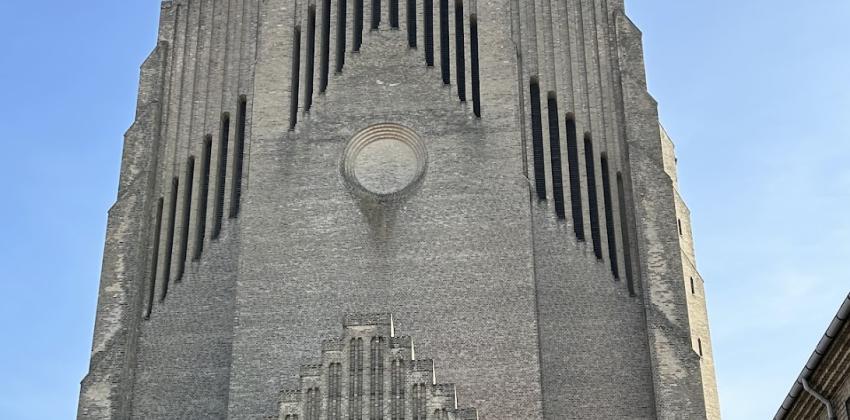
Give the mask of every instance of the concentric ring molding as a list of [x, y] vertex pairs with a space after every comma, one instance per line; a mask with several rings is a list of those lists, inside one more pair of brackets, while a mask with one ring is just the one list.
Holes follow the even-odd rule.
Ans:
[[[410, 128], [394, 123], [380, 123], [368, 127], [355, 134], [348, 143], [343, 153], [341, 164], [341, 173], [348, 186], [359, 196], [380, 201], [394, 201], [402, 198], [414, 190], [421, 181], [427, 171], [428, 157], [424, 142], [418, 134]], [[357, 175], [358, 160], [367, 147], [379, 141], [392, 141], [397, 142], [409, 148], [414, 158], [413, 174], [403, 187], [387, 192], [380, 192], [372, 190], [363, 185]]]

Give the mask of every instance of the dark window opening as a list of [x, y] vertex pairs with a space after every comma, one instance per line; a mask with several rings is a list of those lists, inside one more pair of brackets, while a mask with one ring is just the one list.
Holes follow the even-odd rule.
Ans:
[[530, 91], [532, 134], [533, 160], [536, 192], [539, 200], [546, 200], [547, 198], [545, 173], [543, 135], [540, 92], [537, 77], [532, 77], [530, 84]]
[[234, 155], [232, 184], [231, 204], [229, 218], [235, 218], [239, 215], [241, 204], [243, 171], [244, 167], [244, 149], [246, 132], [247, 104], [247, 98], [241, 95], [237, 108], [237, 120], [236, 135], [234, 147]]
[[551, 169], [556, 216], [561, 220], [566, 219], [563, 185], [563, 181], [561, 151], [559, 117], [557, 98], [555, 92], [549, 92], [547, 98], [548, 117], [551, 160]]
[[222, 117], [220, 139], [218, 161], [216, 190], [215, 215], [212, 238], [217, 240], [221, 233], [224, 208], [226, 173], [229, 141], [230, 121], [229, 114], [224, 113]]
[[390, 0], [389, 11], [390, 27], [393, 29], [398, 29], [400, 25], [399, 24], [399, 0]]
[[307, 39], [306, 43], [307, 49], [305, 58], [306, 62], [305, 71], [305, 88], [304, 90], [305, 112], [309, 111], [312, 106], [314, 88], [315, 70], [316, 20], [315, 6], [308, 7], [308, 16]]
[[354, 32], [353, 47], [353, 52], [359, 52], [361, 48], [362, 44], [363, 31], [364, 19], [364, 0], [355, 0]]
[[460, 101], [466, 102], [466, 86], [465, 53], [464, 16], [463, 0], [455, 0], [455, 21], [456, 55], [456, 74], [458, 94]]
[[678, 229], [680, 237], [681, 236], [683, 236], [683, 230], [682, 223], [681, 219], [677, 219]]
[[703, 357], [703, 347], [701, 339], [699, 339], [697, 340], [698, 344], [698, 352], [700, 357]]
[[695, 285], [695, 281], [693, 277], [690, 277], [690, 286], [691, 292], [692, 294], [696, 294]]
[[183, 212], [182, 219], [178, 265], [178, 271], [176, 275], [176, 281], [180, 282], [184, 276], [188, 253], [188, 248], [192, 207], [192, 199], [194, 178], [195, 160], [194, 155], [187, 160], [184, 188], [184, 195], [182, 205]]
[[407, 22], [408, 44], [410, 48], [417, 48], [417, 25], [416, 4], [416, 0], [407, 0]]
[[474, 14], [470, 16], [470, 33], [471, 65], [473, 108], [474, 113], [477, 117], [481, 117], [480, 79], [478, 34], [478, 28], [477, 15]]
[[572, 114], [568, 114], [566, 120], [567, 148], [568, 155], [571, 207], [574, 229], [576, 236], [579, 241], [586, 241], [585, 235], [581, 189], [581, 184], [579, 162], [578, 140], [577, 129], [575, 119]]
[[163, 198], [159, 198], [156, 213], [156, 218], [154, 226], [154, 233], [149, 280], [148, 289], [148, 298], [147, 307], [145, 313], [145, 319], [149, 319], [151, 315], [155, 298], [156, 281], [159, 267], [158, 262], [160, 246], [163, 212], [164, 202]]
[[617, 176], [618, 199], [619, 203], [621, 229], [623, 248], [625, 272], [628, 288], [632, 296], [636, 295], [634, 286], [633, 273], [633, 266], [631, 258], [631, 248], [630, 231], [628, 225], [628, 217], [624, 183], [622, 174], [618, 171]]
[[424, 34], [425, 54], [426, 64], [429, 68], [434, 66], [434, 33], [433, 10], [433, 0], [424, 0]]
[[589, 213], [591, 225], [591, 234], [594, 252], [597, 259], [603, 259], [599, 218], [597, 189], [596, 180], [594, 151], [591, 134], [586, 133], [584, 142], [585, 148], [585, 160], [587, 175], [587, 186]]
[[298, 119], [298, 115], [300, 80], [300, 64], [301, 34], [300, 27], [296, 26], [293, 33], [291, 79], [290, 102], [290, 130], [292, 130], [296, 127]]
[[441, 65], [441, 70], [443, 83], [447, 85], [451, 83], [450, 76], [450, 52], [449, 21], [449, 17], [448, 0], [440, 0], [439, 6], [440, 20], [440, 43]]
[[337, 74], [342, 72], [345, 64], [345, 55], [347, 39], [346, 40], [347, 22], [347, 0], [338, 0], [336, 46], [335, 70]]
[[329, 81], [329, 62], [330, 44], [331, 7], [330, 0], [324, 0], [322, 10], [322, 23], [321, 46], [320, 69], [320, 80], [319, 89], [322, 94], [326, 91]]
[[207, 211], [211, 165], [212, 141], [212, 135], [206, 135], [204, 143], [201, 165], [201, 175], [199, 187], [198, 202], [198, 211], [196, 223], [195, 252], [194, 250], [193, 260], [197, 261], [201, 258], [204, 246], [206, 225]]
[[380, 26], [381, 20], [381, 14], [382, 10], [381, 0], [372, 0], [371, 17], [371, 30], [378, 30]]
[[172, 186], [169, 204], [169, 220], [165, 245], [166, 245], [163, 263], [162, 292], [161, 291], [160, 301], [164, 301], [167, 296], [171, 274], [171, 265], [175, 233], [176, 223], [176, 216], [179, 182], [176, 177], [172, 179]]
[[603, 196], [605, 211], [607, 237], [608, 243], [609, 257], [612, 273], [616, 280], [620, 278], [617, 251], [617, 247], [614, 215], [609, 166], [607, 155], [603, 154], [601, 158], [601, 166], [603, 185]]

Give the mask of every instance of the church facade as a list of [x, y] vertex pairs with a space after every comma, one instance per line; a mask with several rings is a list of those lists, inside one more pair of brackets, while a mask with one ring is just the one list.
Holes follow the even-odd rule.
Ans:
[[83, 381], [78, 414], [79, 419], [437, 419], [719, 419], [719, 410], [703, 281], [696, 268], [688, 209], [678, 191], [674, 145], [658, 122], [657, 105], [646, 89], [640, 32], [626, 16], [620, 0], [177, 0], [162, 2], [158, 44], [142, 67], [136, 119], [126, 135], [117, 203], [110, 210], [90, 372]]

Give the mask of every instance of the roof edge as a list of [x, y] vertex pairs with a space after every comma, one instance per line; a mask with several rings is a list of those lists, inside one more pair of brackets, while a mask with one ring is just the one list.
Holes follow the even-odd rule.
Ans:
[[804, 391], [802, 383], [804, 379], [809, 380], [813, 372], [817, 370], [823, 359], [830, 349], [834, 340], [839, 332], [850, 319], [850, 294], [848, 294], [838, 312], [818, 344], [814, 352], [807, 362], [774, 418], [774, 420], [784, 420], [796, 401]]

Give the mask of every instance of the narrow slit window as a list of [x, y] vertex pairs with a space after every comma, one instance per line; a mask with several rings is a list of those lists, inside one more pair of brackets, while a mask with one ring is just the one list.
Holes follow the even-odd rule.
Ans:
[[572, 114], [568, 114], [566, 121], [567, 147], [568, 156], [571, 208], [575, 234], [579, 241], [586, 241], [585, 234], [583, 212], [581, 184], [579, 162], [578, 139], [577, 129], [575, 119]]
[[389, 9], [390, 28], [394, 29], [399, 29], [399, 0], [390, 0]]
[[543, 135], [540, 91], [537, 77], [532, 77], [530, 84], [530, 92], [532, 133], [533, 160], [536, 192], [539, 200], [546, 200], [547, 198], [545, 173]]
[[178, 195], [179, 181], [175, 176], [172, 180], [171, 195], [170, 193], [168, 227], [166, 235], [164, 259], [163, 264], [162, 289], [160, 297], [160, 302], [166, 299], [169, 287], [171, 274], [171, 266], [176, 224], [176, 215]]
[[426, 65], [429, 67], [434, 67], [434, 33], [433, 10], [433, 0], [424, 0], [423, 6], [424, 8], [423, 15], [424, 13], [424, 41]]
[[382, 4], [381, 0], [372, 0], [371, 17], [371, 30], [378, 30], [380, 27], [382, 10]]
[[700, 357], [703, 357], [703, 347], [701, 339], [698, 338], [697, 342], [698, 344], [698, 352]]
[[307, 48], [305, 58], [305, 78], [304, 99], [305, 103], [304, 108], [306, 113], [311, 110], [313, 99], [315, 74], [315, 56], [316, 34], [316, 15], [315, 6], [310, 6], [308, 9], [307, 36], [306, 45]]
[[342, 73], [345, 63], [345, 57], [347, 38], [346, 40], [347, 22], [347, 0], [338, 0], [336, 43], [336, 59], [335, 57], [336, 64], [335, 69], [336, 73]]
[[330, 29], [331, 21], [331, 0], [324, 0], [322, 10], [322, 22], [321, 45], [320, 68], [320, 78], [319, 91], [323, 94], [326, 90], [328, 85], [329, 79]]
[[679, 235], [682, 236], [683, 236], [683, 230], [682, 223], [681, 219], [677, 219], [678, 229]]
[[480, 84], [479, 52], [478, 37], [478, 26], [477, 15], [474, 14], [470, 16], [470, 41], [471, 67], [473, 107], [474, 114], [480, 118], [482, 114], [481, 109]]
[[361, 48], [362, 44], [363, 35], [364, 19], [364, 0], [355, 0], [354, 20], [353, 43], [353, 52], [359, 52]]
[[566, 218], [563, 185], [562, 163], [561, 156], [561, 147], [558, 106], [556, 92], [549, 92], [547, 96], [547, 101], [550, 143], [552, 183], [556, 214], [559, 219], [563, 220]]
[[619, 270], [614, 213], [608, 160], [607, 155], [603, 154], [601, 158], [601, 166], [603, 185], [603, 197], [605, 210], [606, 226], [608, 245], [609, 257], [612, 273], [617, 280], [620, 277]]
[[417, 48], [417, 23], [416, 0], [407, 0], [407, 5], [406, 9], [407, 13], [407, 23], [408, 45], [411, 48]]
[[690, 277], [690, 284], [691, 294], [696, 294], [695, 285], [695, 281], [693, 277]]
[[247, 98], [241, 95], [237, 108], [236, 135], [234, 147], [234, 155], [232, 183], [231, 205], [229, 217], [234, 218], [238, 217], [241, 207], [242, 185], [244, 166], [244, 152], [247, 120]]
[[628, 216], [626, 208], [626, 199], [624, 187], [624, 183], [622, 173], [618, 172], [617, 177], [618, 197], [619, 201], [621, 229], [623, 248], [625, 271], [626, 278], [629, 290], [632, 296], [635, 296], [635, 292], [633, 276], [633, 270], [631, 256], [631, 243], [628, 225]]
[[164, 202], [163, 198], [159, 198], [157, 204], [156, 217], [154, 225], [154, 233], [149, 280], [148, 287], [148, 296], [147, 307], [145, 313], [145, 319], [149, 319], [151, 315], [155, 298], [156, 281], [159, 267], [158, 262], [160, 246], [163, 212]]
[[230, 115], [225, 113], [222, 117], [218, 158], [216, 192], [215, 215], [212, 238], [217, 240], [221, 234], [224, 209], [226, 174], [229, 141], [230, 121]]
[[587, 186], [589, 213], [591, 226], [591, 234], [594, 253], [597, 259], [602, 260], [603, 256], [601, 240], [601, 232], [598, 208], [598, 200], [596, 180], [594, 150], [591, 134], [586, 133], [584, 142], [585, 148], [585, 160], [587, 175]]
[[439, 0], [440, 38], [441, 70], [443, 83], [447, 85], [451, 83], [450, 74], [450, 47], [449, 24], [449, 13], [448, 0]]
[[192, 199], [194, 183], [195, 157], [191, 156], [187, 161], [185, 177], [183, 202], [182, 203], [182, 219], [180, 239], [180, 245], [178, 257], [178, 271], [176, 275], [176, 281], [181, 282], [185, 273], [185, 268], [187, 260], [190, 228], [192, 207]]
[[209, 189], [210, 174], [211, 168], [212, 136], [207, 135], [204, 142], [200, 173], [201, 173], [198, 196], [198, 213], [196, 217], [195, 248], [193, 258], [194, 262], [200, 260], [204, 247]]
[[456, 49], [456, 74], [458, 95], [461, 102], [466, 102], [466, 96], [465, 42], [464, 27], [464, 11], [463, 0], [455, 0], [455, 27]]
[[290, 130], [294, 130], [297, 124], [298, 120], [299, 94], [300, 88], [301, 34], [301, 30], [299, 26], [295, 26], [293, 33], [292, 45], [291, 72], [290, 107]]

